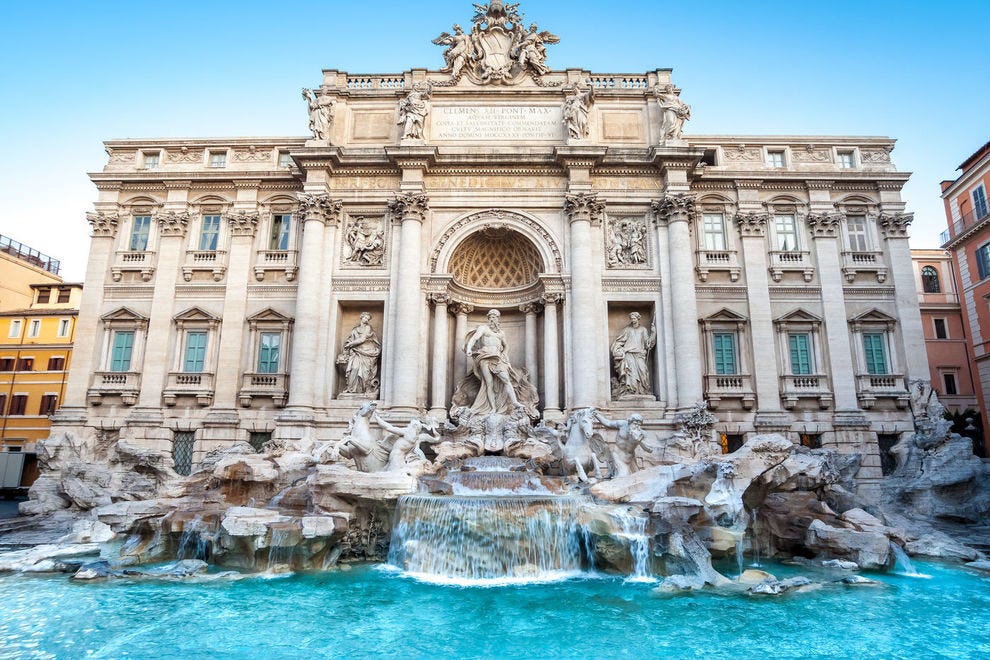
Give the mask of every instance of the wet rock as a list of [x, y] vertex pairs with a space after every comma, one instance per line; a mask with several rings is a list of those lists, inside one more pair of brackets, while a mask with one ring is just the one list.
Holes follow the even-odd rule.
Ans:
[[971, 562], [981, 558], [980, 553], [974, 549], [959, 543], [943, 533], [933, 531], [905, 544], [905, 550], [909, 555], [956, 561]]
[[115, 538], [116, 534], [110, 526], [97, 520], [89, 519], [77, 521], [74, 525], [71, 533], [59, 539], [59, 543], [79, 544], [80, 543], [105, 543]]
[[92, 512], [100, 522], [109, 526], [116, 531], [127, 531], [133, 528], [139, 522], [163, 516], [175, 508], [174, 500], [152, 500], [119, 502], [99, 507]]
[[698, 590], [703, 589], [706, 583], [704, 579], [699, 576], [687, 575], [673, 575], [664, 578], [653, 591], [659, 593], [672, 593]]
[[[668, 492], [673, 484], [684, 481], [690, 482], [693, 478], [706, 471], [709, 466], [702, 462], [691, 464], [660, 465], [642, 470], [629, 475], [600, 482], [591, 487], [591, 493], [596, 497], [613, 502], [646, 502], [669, 496]], [[707, 486], [698, 492], [700, 500], [708, 490]]]
[[873, 587], [882, 586], [884, 583], [858, 575], [851, 575], [836, 581], [837, 582], [849, 586], [862, 586]]
[[314, 492], [316, 503], [321, 505], [320, 498], [326, 495], [367, 502], [377, 502], [393, 501], [402, 495], [416, 492], [418, 488], [418, 479], [402, 471], [390, 471], [370, 473], [355, 471], [340, 465], [318, 465], [307, 480]]
[[851, 561], [839, 559], [833, 559], [829, 560], [822, 561], [822, 567], [845, 570], [859, 570], [859, 565]]
[[867, 569], [883, 569], [890, 563], [890, 542], [887, 536], [878, 532], [858, 531], [851, 529], [832, 527], [819, 520], [814, 520], [809, 526], [805, 541], [806, 547], [819, 553], [856, 562], [860, 566]]
[[29, 500], [19, 504], [19, 511], [21, 515], [42, 515], [68, 508], [72, 505], [69, 499], [63, 496], [59, 479], [52, 475], [42, 474], [29, 489]]
[[773, 575], [764, 571], [756, 569], [747, 569], [735, 580], [741, 584], [758, 584], [767, 581], [775, 581], [778, 579]]
[[279, 479], [279, 472], [274, 463], [262, 455], [254, 454], [238, 454], [222, 456], [217, 462], [213, 470], [213, 476], [223, 481], [239, 481], [257, 483], [271, 483]]
[[[0, 572], [13, 571], [26, 571], [43, 561], [97, 555], [100, 551], [100, 545], [93, 543], [85, 544], [72, 544], [64, 545], [48, 544], [40, 545], [25, 549], [8, 552], [0, 553]], [[54, 570], [55, 565], [53, 561], [50, 565], [50, 570]]]
[[341, 535], [346, 532], [350, 515], [348, 514], [338, 514], [331, 516], [304, 516], [301, 520], [303, 538], [310, 539], [320, 537], [331, 537], [337, 535]]
[[661, 497], [654, 501], [650, 510], [661, 518], [670, 522], [677, 522], [686, 523], [703, 509], [703, 503], [699, 500], [693, 498], [681, 497]]
[[154, 575], [162, 577], [173, 578], [184, 578], [205, 573], [208, 569], [208, 564], [204, 561], [196, 559], [184, 559], [164, 567], [155, 572]]
[[85, 564], [79, 568], [77, 572], [71, 576], [70, 580], [87, 581], [92, 580], [105, 579], [119, 575], [106, 561], [98, 561]]
[[811, 580], [802, 576], [799, 576], [780, 581], [773, 579], [765, 580], [749, 588], [747, 592], [757, 595], [779, 595], [791, 591], [804, 589], [814, 584]]
[[254, 537], [267, 535], [270, 524], [288, 519], [275, 510], [246, 507], [231, 507], [225, 514], [221, 522], [221, 526], [226, 534], [232, 537]]
[[978, 560], [965, 563], [966, 567], [986, 573], [990, 573], [990, 560]]

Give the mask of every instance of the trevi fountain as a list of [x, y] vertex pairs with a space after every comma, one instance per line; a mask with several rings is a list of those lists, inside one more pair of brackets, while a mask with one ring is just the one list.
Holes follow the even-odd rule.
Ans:
[[[522, 288], [495, 294], [463, 281], [415, 276], [392, 281], [396, 298], [339, 296], [335, 352], [296, 311], [289, 399], [265, 389], [284, 371], [274, 333], [289, 325], [281, 313], [248, 321], [275, 328], [261, 346], [281, 366], [245, 374], [232, 424], [221, 419], [225, 379], [241, 379], [217, 366], [214, 392], [184, 391], [183, 374], [169, 373], [146, 409], [152, 373], [169, 371], [146, 354], [140, 392], [120, 388], [132, 374], [81, 357], [72, 367], [82, 413], [63, 413], [38, 451], [42, 472], [18, 518], [0, 522], [0, 657], [535, 657], [672, 656], [985, 657], [990, 654], [987, 514], [990, 509], [990, 465], [973, 455], [970, 440], [950, 432], [937, 397], [901, 352], [901, 391], [843, 382], [834, 368], [831, 389], [790, 396], [793, 376], [762, 378], [766, 366], [718, 353], [718, 371], [703, 384], [705, 337], [757, 338], [765, 327], [695, 297], [694, 277], [718, 281], [731, 300], [740, 267], [753, 288], [760, 279], [728, 249], [702, 254], [712, 268], [678, 274], [694, 250], [659, 257], [651, 230], [675, 241], [682, 209], [711, 220], [715, 206], [694, 209], [686, 188], [655, 203], [656, 227], [630, 213], [601, 227], [602, 202], [581, 186], [563, 202], [572, 222], [567, 250], [590, 254], [628, 292], [597, 299], [580, 266], [565, 277], [552, 273], [556, 247], [538, 248], [544, 274], [532, 281], [542, 319]], [[530, 123], [520, 131], [554, 132], [560, 163], [603, 158], [582, 144], [637, 135], [619, 114], [600, 116], [629, 90], [646, 109], [657, 161], [698, 162], [708, 157], [680, 134], [690, 112], [673, 86], [643, 77], [616, 82], [548, 68], [546, 47], [558, 37], [522, 22], [514, 5], [492, 2], [479, 8], [469, 33], [456, 25], [434, 42], [445, 48], [445, 69], [389, 77], [392, 113], [381, 126], [417, 159], [438, 159], [423, 147], [471, 127], [448, 113], [436, 116], [443, 94], [558, 95], [550, 129]], [[405, 269], [409, 226], [419, 227], [425, 202], [413, 192], [391, 205], [393, 225], [381, 224], [369, 207], [347, 226], [342, 268], [379, 269], [394, 258]], [[330, 153], [347, 104], [358, 104], [367, 83], [347, 81], [342, 90], [305, 91], [314, 138], [298, 147], [345, 166], [347, 150]], [[210, 410], [189, 465], [136, 420], [138, 409], [168, 416], [187, 407], [191, 418]], [[129, 316], [92, 308], [112, 332], [169, 332], [135, 302]], [[286, 407], [260, 442], [248, 442], [235, 421], [270, 411], [259, 400]], [[541, 235], [537, 223], [488, 212], [484, 236]], [[868, 415], [902, 427], [883, 476]], [[309, 240], [319, 233], [307, 215], [297, 285], [300, 302], [320, 287], [305, 271]], [[800, 288], [820, 275], [778, 259], [769, 275]], [[804, 405], [826, 442], [800, 443], [790, 420]], [[213, 321], [204, 302], [202, 314], [179, 315], [180, 327], [228, 328], [227, 308]], [[765, 240], [758, 217], [737, 217], [743, 248]], [[96, 212], [93, 249], [119, 221]], [[147, 273], [112, 268], [96, 276], [139, 282]], [[829, 235], [815, 239], [823, 289]], [[457, 317], [457, 329], [447, 328], [448, 305], [479, 306]], [[638, 168], [631, 147], [616, 161], [599, 167]], [[234, 244], [226, 275], [209, 266], [208, 281], [235, 277]], [[416, 307], [428, 299], [439, 311], [432, 327]], [[823, 332], [809, 312], [786, 322]], [[414, 367], [429, 349], [433, 366], [428, 379]], [[894, 325], [877, 310], [855, 322]], [[301, 406], [296, 386], [324, 393]], [[165, 268], [168, 234], [163, 231], [157, 268]], [[728, 447], [729, 423], [742, 431], [737, 446]], [[904, 316], [898, 340], [908, 346], [910, 319]], [[602, 232], [602, 245], [591, 250], [588, 228]], [[699, 324], [732, 329], [698, 336]], [[276, 286], [292, 273], [278, 261]], [[659, 258], [658, 289], [647, 281]], [[894, 213], [883, 227], [903, 227]], [[602, 325], [580, 322], [604, 313]], [[807, 220], [812, 231], [831, 220]]]

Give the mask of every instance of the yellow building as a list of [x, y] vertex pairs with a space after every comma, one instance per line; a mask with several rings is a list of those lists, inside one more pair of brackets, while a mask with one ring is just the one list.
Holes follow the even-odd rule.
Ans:
[[27, 308], [34, 303], [34, 295], [31, 285], [36, 284], [56, 286], [61, 284], [63, 280], [59, 276], [59, 261], [8, 237], [0, 235], [0, 311], [9, 311]]
[[82, 284], [58, 283], [31, 284], [29, 288], [33, 295], [28, 308], [0, 312], [0, 450], [8, 452], [33, 452], [36, 441], [48, 436], [51, 416], [63, 400], [75, 333]]

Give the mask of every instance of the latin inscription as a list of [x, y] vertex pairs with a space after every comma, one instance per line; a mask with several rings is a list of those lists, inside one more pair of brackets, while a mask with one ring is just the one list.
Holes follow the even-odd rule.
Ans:
[[519, 140], [535, 140], [554, 141], [563, 139], [563, 131], [561, 109], [556, 106], [433, 106], [431, 113], [431, 139], [439, 141], [478, 140], [510, 141]]

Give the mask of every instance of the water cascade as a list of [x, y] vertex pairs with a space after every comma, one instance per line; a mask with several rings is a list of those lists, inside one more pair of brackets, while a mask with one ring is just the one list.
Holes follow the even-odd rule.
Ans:
[[929, 577], [926, 575], [918, 572], [910, 559], [901, 547], [897, 543], [891, 542], [890, 546], [894, 561], [893, 572], [896, 574], [909, 577]]

